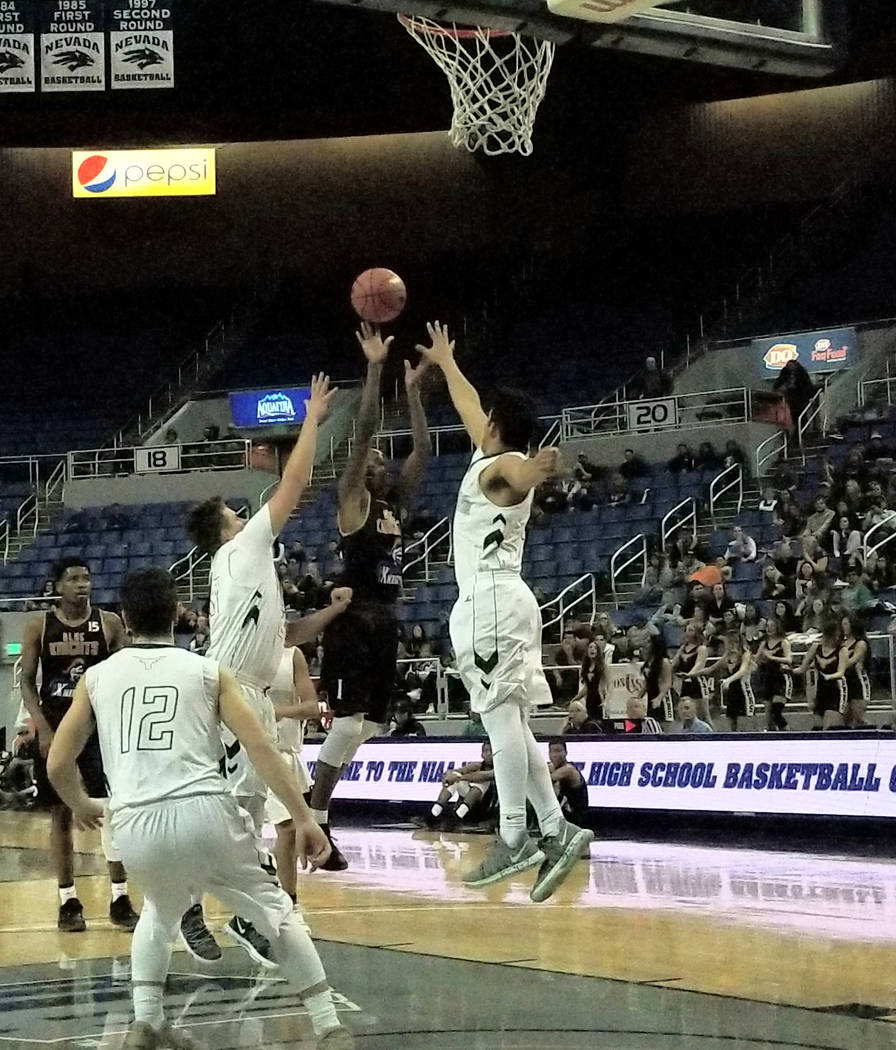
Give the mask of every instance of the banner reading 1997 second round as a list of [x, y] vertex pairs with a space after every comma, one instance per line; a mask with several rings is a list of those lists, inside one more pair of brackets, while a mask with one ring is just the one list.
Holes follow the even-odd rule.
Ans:
[[172, 18], [173, 0], [147, 0], [116, 3], [112, 0], [109, 7], [110, 82], [113, 89], [144, 89], [170, 88], [174, 86], [174, 38]]
[[103, 91], [106, 85], [105, 62], [105, 8], [102, 0], [41, 0], [40, 9], [41, 91], [48, 92]]
[[35, 9], [34, 0], [6, 0], [0, 3], [0, 93], [19, 92], [34, 92], [36, 88], [35, 63]]

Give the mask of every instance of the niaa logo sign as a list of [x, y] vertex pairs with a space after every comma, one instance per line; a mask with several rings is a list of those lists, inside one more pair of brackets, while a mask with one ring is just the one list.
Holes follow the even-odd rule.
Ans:
[[190, 148], [190, 149], [72, 152], [72, 185], [74, 198], [215, 195], [216, 188], [215, 149]]

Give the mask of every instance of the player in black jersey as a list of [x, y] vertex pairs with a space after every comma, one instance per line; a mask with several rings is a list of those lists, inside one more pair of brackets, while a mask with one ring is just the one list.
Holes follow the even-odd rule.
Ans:
[[[62, 559], [54, 569], [54, 588], [60, 599], [52, 609], [27, 623], [22, 638], [22, 696], [37, 733], [38, 753], [34, 763], [39, 802], [51, 809], [50, 847], [56, 869], [61, 903], [57, 927], [66, 932], [79, 932], [85, 929], [82, 906], [75, 893], [73, 862], [72, 815], [51, 786], [46, 773], [46, 757], [56, 729], [70, 706], [75, 688], [85, 671], [125, 645], [124, 627], [118, 615], [93, 608], [90, 603], [90, 569], [83, 558], [72, 556]], [[113, 893], [109, 919], [116, 925], [132, 931], [138, 921], [127, 894], [126, 875], [104, 823], [103, 848], [108, 864]], [[106, 799], [107, 791], [97, 735], [93, 733], [77, 762], [89, 797]], [[39, 691], [37, 684], [38, 668], [41, 679]]]
[[[393, 337], [383, 340], [378, 329], [364, 323], [356, 335], [369, 365], [357, 419], [355, 445], [339, 483], [337, 523], [342, 539], [344, 571], [339, 582], [352, 588], [353, 598], [350, 608], [324, 630], [321, 681], [334, 714], [333, 725], [319, 753], [311, 799], [312, 813], [333, 843], [329, 828], [329, 802], [342, 771], [364, 741], [384, 732], [396, 673], [398, 631], [395, 604], [401, 590], [403, 549], [401, 514], [423, 475], [430, 453], [430, 439], [418, 384], [427, 366], [425, 359], [415, 368], [405, 361], [405, 381], [414, 445], [396, 483], [392, 482], [383, 457], [371, 444], [379, 417], [381, 375]], [[324, 870], [343, 870], [349, 865], [335, 844]]]
[[[569, 821], [580, 826], [587, 821], [588, 801], [588, 791], [586, 782], [580, 770], [568, 760], [566, 743], [561, 739], [551, 740], [549, 747], [549, 767], [552, 780], [565, 817]], [[586, 844], [584, 856], [589, 851]]]

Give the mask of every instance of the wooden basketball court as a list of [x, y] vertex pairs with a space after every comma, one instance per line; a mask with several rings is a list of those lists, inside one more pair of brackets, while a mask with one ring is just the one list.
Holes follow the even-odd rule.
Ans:
[[[346, 1018], [362, 1050], [561, 1047], [576, 1048], [896, 1048], [896, 864], [885, 860], [599, 839], [555, 897], [543, 906], [528, 902], [531, 873], [481, 892], [467, 890], [459, 878], [487, 845], [485, 837], [444, 835], [397, 826], [344, 830], [339, 841], [352, 866], [346, 873], [301, 876], [300, 896]], [[77, 884], [89, 924], [85, 934], [60, 934], [56, 929], [57, 896], [46, 850], [47, 819], [38, 813], [0, 813], [0, 1050], [49, 1045], [118, 1046], [131, 1017], [128, 995], [129, 936], [108, 924], [108, 882], [95, 835], [78, 839]], [[203, 971], [179, 948], [174, 955], [170, 995], [172, 1017], [214, 1050], [235, 1046], [313, 1046], [300, 1003], [270, 970], [257, 975], [240, 948], [225, 949], [223, 963]], [[215, 930], [229, 917], [209, 898], [206, 911]]]

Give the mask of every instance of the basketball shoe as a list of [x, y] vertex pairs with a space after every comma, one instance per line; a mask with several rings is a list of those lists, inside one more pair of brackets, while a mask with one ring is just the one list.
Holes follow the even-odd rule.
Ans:
[[545, 859], [545, 855], [532, 839], [527, 838], [521, 847], [514, 852], [499, 836], [489, 848], [484, 858], [478, 866], [461, 877], [464, 884], [471, 887], [483, 887], [504, 879], [539, 864]]
[[583, 829], [566, 821], [557, 836], [545, 836], [540, 840], [538, 845], [544, 859], [530, 894], [530, 899], [535, 902], [541, 902], [549, 898], [567, 876], [574, 865], [582, 857], [583, 849], [593, 841], [594, 833], [588, 829]]

